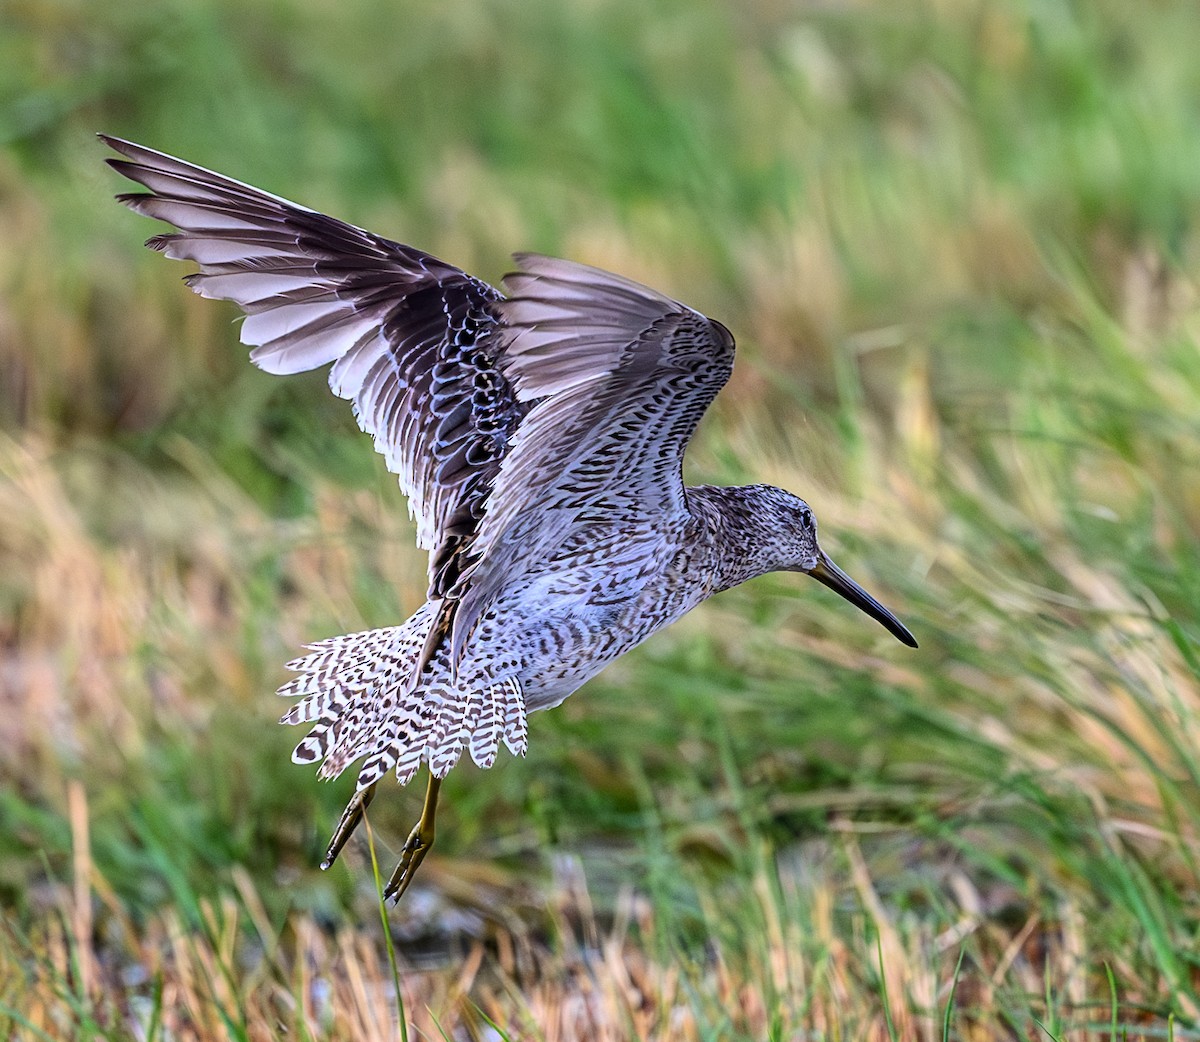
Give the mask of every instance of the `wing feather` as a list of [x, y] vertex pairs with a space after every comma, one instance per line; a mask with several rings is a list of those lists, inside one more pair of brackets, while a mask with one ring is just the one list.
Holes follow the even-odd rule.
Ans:
[[[224, 176], [139, 145], [102, 135], [102, 139], [123, 157], [108, 160], [112, 167], [147, 190], [117, 197], [136, 212], [169, 223], [179, 230], [151, 238], [147, 245], [171, 258], [194, 261], [201, 269], [185, 280], [201, 296], [233, 301], [247, 314], [239, 333], [256, 365], [273, 374], [294, 374], [332, 364], [328, 380], [334, 393], [351, 401], [357, 419], [400, 480], [418, 524], [418, 545], [446, 557], [447, 539], [456, 547], [469, 537], [461, 518], [480, 516], [500, 460], [528, 405], [518, 400], [498, 363], [497, 290], [436, 258]], [[431, 586], [439, 593], [431, 565]]]

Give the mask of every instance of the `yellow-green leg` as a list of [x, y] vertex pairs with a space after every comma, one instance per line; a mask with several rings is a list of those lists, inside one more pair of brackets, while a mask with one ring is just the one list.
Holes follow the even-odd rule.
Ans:
[[410, 884], [418, 868], [435, 841], [435, 817], [441, 781], [431, 773], [420, 819], [410, 834], [402, 849], [400, 860], [384, 891], [384, 898], [398, 901]]
[[377, 783], [373, 783], [365, 789], [356, 792], [345, 809], [334, 831], [321, 866], [323, 871], [331, 867], [364, 815], [374, 796]]

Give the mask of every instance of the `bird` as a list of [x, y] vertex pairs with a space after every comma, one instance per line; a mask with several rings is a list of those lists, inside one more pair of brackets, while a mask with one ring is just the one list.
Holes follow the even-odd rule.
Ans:
[[514, 253], [516, 269], [502, 279], [503, 292], [434, 256], [153, 149], [102, 133], [110, 166], [142, 189], [116, 196], [133, 211], [174, 227], [145, 243], [156, 252], [199, 266], [184, 282], [202, 297], [233, 301], [245, 314], [239, 336], [257, 367], [280, 376], [329, 367], [328, 380], [397, 477], [416, 525], [417, 545], [429, 554], [426, 602], [404, 623], [316, 641], [286, 667], [296, 674], [278, 692], [296, 700], [280, 722], [310, 726], [291, 757], [330, 780], [357, 763], [355, 791], [334, 830], [320, 867], [330, 868], [362, 820], [381, 780], [391, 771], [404, 786], [424, 767], [429, 776], [422, 810], [382, 895], [395, 903], [407, 890], [436, 837], [436, 813], [442, 780], [465, 753], [482, 769], [494, 765], [501, 745], [521, 757], [528, 747], [527, 715], [557, 706], [601, 669], [713, 595], [771, 571], [804, 572], [872, 617], [910, 648], [918, 643], [896, 616], [839, 568], [819, 545], [813, 509], [797, 495], [771, 486], [686, 486], [682, 475], [683, 456], [698, 423], [733, 371], [734, 338], [723, 324], [632, 279], [583, 264], [533, 253]]

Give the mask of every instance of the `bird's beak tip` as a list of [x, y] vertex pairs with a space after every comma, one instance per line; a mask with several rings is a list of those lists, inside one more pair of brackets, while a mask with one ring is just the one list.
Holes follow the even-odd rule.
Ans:
[[918, 643], [906, 626], [889, 610], [833, 563], [826, 553], [820, 551], [815, 567], [807, 571], [810, 575], [880, 623], [902, 643], [912, 648], [918, 648]]

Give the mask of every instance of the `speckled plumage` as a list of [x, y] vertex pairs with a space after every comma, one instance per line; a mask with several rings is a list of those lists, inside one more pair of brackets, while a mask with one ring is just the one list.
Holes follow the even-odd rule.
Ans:
[[398, 477], [416, 521], [418, 544], [430, 553], [428, 602], [402, 625], [322, 640], [288, 666], [299, 674], [279, 691], [297, 700], [282, 721], [312, 725], [293, 756], [331, 778], [359, 761], [358, 791], [367, 791], [390, 770], [405, 784], [425, 762], [436, 779], [445, 776], [465, 750], [480, 767], [492, 766], [501, 742], [520, 755], [527, 745], [526, 713], [555, 706], [605, 665], [715, 593], [773, 569], [809, 572], [870, 613], [906, 643], [915, 643], [899, 621], [836, 569], [819, 548], [811, 510], [800, 498], [770, 486], [684, 488], [683, 453], [702, 415], [731, 374], [735, 342], [724, 326], [653, 290], [598, 268], [522, 253], [501, 292], [436, 258], [161, 153], [106, 136], [121, 158], [109, 163], [148, 191], [118, 197], [133, 209], [178, 229], [148, 240], [149, 247], [200, 266], [186, 281], [199, 295], [235, 301], [247, 315], [240, 334], [260, 368], [283, 375], [330, 365], [329, 386], [352, 404], [357, 419]]

